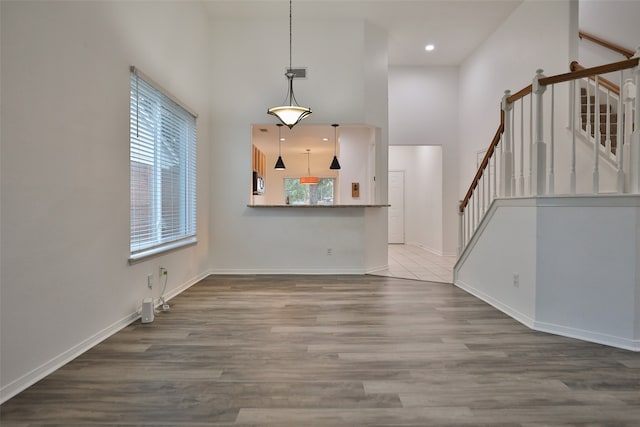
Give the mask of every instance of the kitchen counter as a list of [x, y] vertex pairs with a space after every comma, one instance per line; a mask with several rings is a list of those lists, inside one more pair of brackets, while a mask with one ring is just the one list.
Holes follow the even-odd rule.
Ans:
[[391, 205], [385, 204], [353, 204], [321, 205], [298, 205], [288, 204], [272, 205], [274, 204], [266, 205], [256, 205], [248, 204], [247, 207], [254, 208], [371, 208], [388, 207]]

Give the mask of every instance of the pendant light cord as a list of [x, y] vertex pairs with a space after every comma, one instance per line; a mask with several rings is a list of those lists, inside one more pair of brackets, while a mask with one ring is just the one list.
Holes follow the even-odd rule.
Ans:
[[290, 63], [289, 70], [291, 70], [292, 66], [292, 0], [290, 0], [290, 4], [289, 23], [290, 31], [289, 31], [290, 51]]

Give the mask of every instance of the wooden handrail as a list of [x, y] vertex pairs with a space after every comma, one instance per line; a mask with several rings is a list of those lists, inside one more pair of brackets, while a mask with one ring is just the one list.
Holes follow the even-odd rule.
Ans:
[[613, 43], [607, 41], [603, 39], [588, 33], [579, 30], [579, 37], [585, 39], [589, 40], [604, 47], [621, 54], [627, 58], [632, 58], [636, 52], [633, 51]]
[[466, 194], [459, 207], [460, 213], [463, 213], [473, 193], [489, 162], [489, 161], [493, 154], [502, 134], [504, 131], [504, 112], [501, 108], [501, 113], [500, 124], [488, 149], [482, 161]]
[[569, 81], [600, 74], [604, 74], [634, 67], [638, 65], [640, 58], [634, 58], [605, 65], [582, 69], [584, 70], [570, 72], [549, 77], [540, 78], [539, 83], [544, 86]]
[[532, 85], [529, 85], [512, 95], [506, 98], [508, 103], [512, 103], [529, 94], [532, 92]]
[[[599, 80], [599, 84], [614, 93], [619, 96], [620, 94], [620, 87], [606, 78], [600, 77]], [[571, 71], [580, 71], [586, 69], [576, 61], [572, 61], [570, 65]], [[595, 77], [591, 76], [590, 77], [591, 80], [595, 80]]]

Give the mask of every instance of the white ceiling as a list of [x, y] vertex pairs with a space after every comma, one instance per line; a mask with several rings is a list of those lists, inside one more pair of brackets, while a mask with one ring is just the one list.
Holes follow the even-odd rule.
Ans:
[[[293, 5], [293, 15], [294, 37], [296, 19], [322, 19], [339, 17], [351, 19], [363, 19], [384, 28], [389, 33], [389, 65], [412, 65], [417, 66], [458, 65], [506, 19], [523, 0], [294, 0]], [[210, 17], [215, 19], [234, 18], [262, 19], [271, 18], [288, 18], [288, 0], [204, 0], [205, 7]], [[424, 49], [427, 43], [433, 43], [437, 48], [428, 54]]]

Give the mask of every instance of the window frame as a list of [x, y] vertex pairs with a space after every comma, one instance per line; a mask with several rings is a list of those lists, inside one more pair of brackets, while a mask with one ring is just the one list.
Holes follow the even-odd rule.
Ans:
[[156, 255], [197, 243], [197, 114], [158, 84], [135, 67], [130, 66], [130, 106], [129, 110], [130, 130], [129, 148], [130, 152], [130, 210], [129, 263], [134, 263]]
[[[319, 184], [299, 184], [307, 188], [307, 198], [306, 203], [295, 203], [291, 201], [290, 202], [291, 205], [312, 206], [330, 206], [335, 205], [335, 197], [336, 181], [338, 180], [334, 177], [319, 177]], [[320, 185], [320, 181], [324, 181], [326, 180], [331, 181], [333, 193], [332, 202], [331, 204], [319, 203], [312, 205], [311, 202], [310, 187], [314, 186], [317, 187]], [[287, 180], [295, 181], [300, 179], [297, 177], [283, 177], [283, 189], [284, 193], [283, 196], [285, 201], [289, 195], [287, 192]]]

